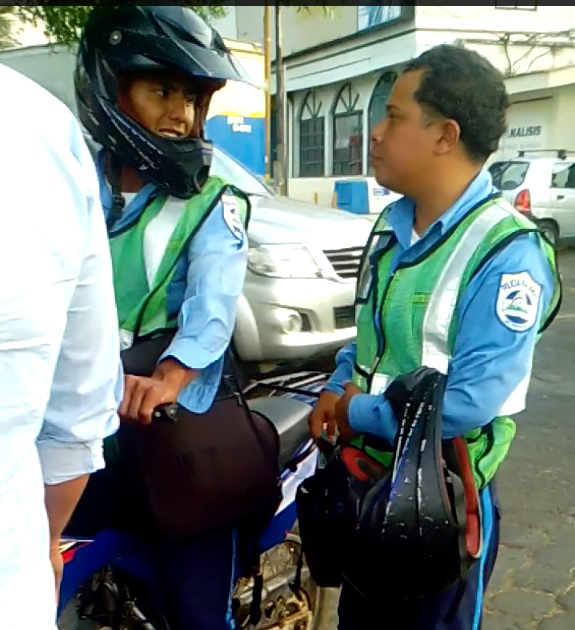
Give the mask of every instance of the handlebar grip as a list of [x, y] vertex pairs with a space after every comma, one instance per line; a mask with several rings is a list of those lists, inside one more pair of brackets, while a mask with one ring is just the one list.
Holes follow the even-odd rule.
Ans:
[[173, 424], [177, 422], [177, 404], [166, 403], [168, 404], [163, 404], [156, 407], [152, 415], [152, 423], [168, 423]]

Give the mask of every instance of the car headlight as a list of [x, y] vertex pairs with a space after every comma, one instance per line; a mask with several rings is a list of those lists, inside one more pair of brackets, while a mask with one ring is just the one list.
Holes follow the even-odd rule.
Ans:
[[269, 244], [250, 247], [248, 255], [248, 268], [255, 274], [271, 277], [290, 279], [309, 279], [322, 277], [322, 273], [314, 258], [307, 248], [300, 244]]

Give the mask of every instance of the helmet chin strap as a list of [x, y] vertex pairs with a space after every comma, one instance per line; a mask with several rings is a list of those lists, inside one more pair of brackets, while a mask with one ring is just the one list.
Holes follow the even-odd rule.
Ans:
[[112, 206], [108, 214], [106, 225], [109, 232], [122, 215], [125, 205], [125, 200], [122, 194], [121, 187], [121, 179], [122, 167], [120, 159], [112, 152], [110, 152], [106, 161], [106, 176], [111, 186], [112, 200]]

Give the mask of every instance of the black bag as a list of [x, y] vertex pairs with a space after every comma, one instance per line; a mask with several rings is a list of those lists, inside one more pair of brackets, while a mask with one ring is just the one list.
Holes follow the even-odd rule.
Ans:
[[348, 570], [354, 570], [358, 560], [362, 560], [361, 542], [355, 534], [360, 519], [363, 498], [378, 480], [389, 477], [390, 472], [355, 446], [345, 445], [332, 446], [322, 441], [322, 450], [328, 458], [325, 468], [317, 470], [315, 474], [302, 482], [296, 494], [296, 501], [302, 546], [311, 575], [320, 587], [339, 587]]
[[[273, 424], [266, 418], [250, 411], [232, 369], [233, 359], [228, 354], [226, 369], [216, 401], [206, 413], [195, 414], [178, 405], [162, 412], [151, 425], [123, 424], [116, 436], [121, 455], [132, 471], [148, 504], [157, 528], [162, 534], [173, 537], [191, 536], [220, 526], [236, 524], [255, 519], [261, 523], [271, 520], [282, 499], [279, 463], [279, 436]], [[170, 333], [157, 338], [140, 341], [122, 354], [126, 374], [149, 375], [155, 368], [157, 359], [168, 346], [172, 337]]]

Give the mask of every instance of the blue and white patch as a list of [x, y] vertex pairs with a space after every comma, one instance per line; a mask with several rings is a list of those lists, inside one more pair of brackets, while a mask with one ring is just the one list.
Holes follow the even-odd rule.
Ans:
[[223, 211], [223, 216], [226, 224], [234, 236], [239, 239], [243, 239], [244, 230], [239, 208], [238, 200], [234, 195], [226, 193], [221, 196], [221, 200]]
[[512, 331], [521, 332], [529, 330], [537, 320], [538, 308], [542, 287], [532, 279], [528, 272], [513, 274], [502, 274], [498, 295], [496, 311], [501, 322]]

